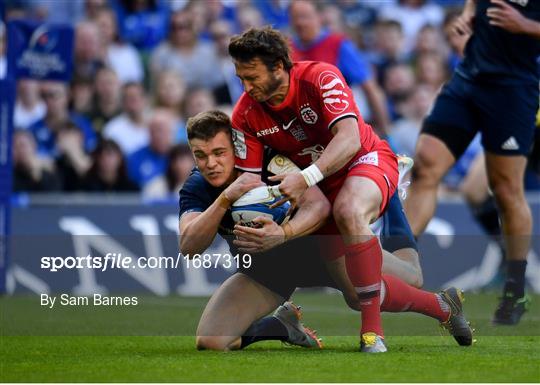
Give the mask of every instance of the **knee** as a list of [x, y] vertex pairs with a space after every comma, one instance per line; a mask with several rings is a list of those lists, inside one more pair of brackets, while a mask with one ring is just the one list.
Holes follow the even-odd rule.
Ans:
[[357, 231], [369, 226], [370, 219], [368, 213], [362, 208], [358, 207], [354, 207], [350, 203], [342, 202], [335, 202], [333, 209], [333, 213], [335, 220], [337, 224], [340, 229], [345, 229], [349, 230], [353, 232]]
[[422, 288], [424, 283], [423, 278], [423, 274], [421, 268], [417, 267], [415, 267], [415, 273], [412, 284], [411, 285], [419, 289]]
[[413, 169], [412, 170], [412, 179], [415, 184], [421, 184], [435, 186], [438, 184], [444, 173], [444, 172], [439, 164], [436, 154], [420, 147], [415, 156]]
[[517, 207], [525, 203], [523, 187], [522, 183], [516, 183], [512, 181], [508, 180], [503, 180], [492, 183], [492, 190], [498, 205], [501, 210], [513, 210]]
[[228, 343], [222, 337], [216, 336], [196, 336], [196, 346], [197, 350], [209, 350], [224, 351], [228, 350]]

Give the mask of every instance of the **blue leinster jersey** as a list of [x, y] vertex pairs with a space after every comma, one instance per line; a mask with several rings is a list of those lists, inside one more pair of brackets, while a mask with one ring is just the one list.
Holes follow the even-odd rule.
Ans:
[[[477, 0], [476, 13], [473, 23], [473, 34], [465, 49], [465, 58], [456, 70], [458, 74], [470, 80], [476, 80], [505, 85], [538, 84], [539, 78], [538, 67], [536, 63], [537, 58], [540, 54], [540, 41], [529, 36], [520, 34], [512, 34], [499, 27], [491, 26], [486, 12], [488, 8], [497, 6], [487, 0]], [[540, 0], [507, 0], [505, 1], [526, 17], [536, 21], [540, 21]]]

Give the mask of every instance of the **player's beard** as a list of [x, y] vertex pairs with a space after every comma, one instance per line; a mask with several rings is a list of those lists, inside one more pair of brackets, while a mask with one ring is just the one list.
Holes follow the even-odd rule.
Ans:
[[282, 79], [277, 78], [271, 71], [269, 74], [269, 79], [267, 84], [262, 91], [262, 92], [264, 96], [264, 100], [260, 100], [261, 102], [264, 101], [268, 101], [280, 87], [282, 83]]

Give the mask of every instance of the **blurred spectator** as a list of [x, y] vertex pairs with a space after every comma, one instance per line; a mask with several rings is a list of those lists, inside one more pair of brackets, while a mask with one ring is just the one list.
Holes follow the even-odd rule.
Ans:
[[85, 191], [98, 192], [121, 192], [138, 191], [138, 186], [128, 178], [126, 162], [121, 150], [114, 140], [102, 139], [98, 144], [92, 155], [92, 165], [85, 177], [83, 181], [83, 187]]
[[416, 82], [414, 72], [408, 64], [402, 63], [396, 63], [396, 64], [389, 65], [384, 74], [383, 85], [387, 98], [389, 112], [392, 120], [396, 120], [400, 117], [399, 106], [413, 90]]
[[291, 4], [290, 9], [291, 25], [296, 35], [292, 42], [292, 57], [294, 61], [310, 60], [327, 62], [338, 67], [350, 86], [359, 85], [362, 89], [367, 99], [373, 115], [374, 125], [378, 132], [384, 134], [388, 131], [388, 115], [382, 91], [372, 76], [368, 63], [364, 55], [355, 47], [354, 43], [342, 35], [336, 34], [322, 29], [322, 20], [315, 2], [308, 0], [294, 0]]
[[101, 134], [105, 125], [112, 119], [121, 113], [121, 87], [120, 82], [115, 71], [107, 67], [103, 67], [97, 72], [95, 80], [95, 88], [93, 104], [88, 116], [96, 132]]
[[149, 138], [146, 117], [147, 102], [144, 90], [141, 84], [137, 83], [127, 83], [122, 88], [122, 113], [108, 122], [103, 129], [103, 137], [114, 140], [120, 147], [125, 156], [127, 156], [148, 144]]
[[6, 44], [6, 31], [5, 24], [0, 19], [0, 79], [2, 79], [6, 77], [7, 71], [7, 67]]
[[58, 174], [62, 181], [63, 191], [79, 191], [82, 187], [82, 181], [84, 176], [91, 166], [91, 159], [86, 153], [84, 147], [84, 141], [83, 134], [80, 129], [73, 122], [67, 122], [60, 127], [56, 137], [56, 146], [58, 153], [55, 163]]
[[219, 67], [219, 63], [215, 49], [209, 42], [198, 41], [198, 32], [195, 28], [193, 23], [191, 11], [185, 10], [174, 12], [171, 18], [169, 39], [158, 46], [151, 56], [151, 71], [154, 76], [159, 72], [165, 70], [173, 70], [179, 73], [186, 82], [189, 87], [207, 87], [211, 89], [219, 85], [223, 82], [223, 75], [215, 69]]
[[252, 0], [252, 3], [259, 11], [264, 17], [264, 24], [271, 24], [274, 28], [286, 30], [289, 26], [289, 16], [287, 11], [288, 1], [276, 0]]
[[423, 120], [431, 107], [436, 95], [432, 87], [420, 85], [415, 87], [400, 106], [400, 110], [402, 117], [394, 123], [391, 129], [390, 138], [393, 148], [396, 153], [402, 154], [410, 156], [414, 156], [417, 139], [422, 125]]
[[405, 48], [407, 53], [411, 52], [414, 46], [416, 37], [421, 28], [427, 24], [430, 24], [438, 27], [442, 24], [444, 17], [444, 13], [441, 6], [434, 4], [429, 4], [427, 0], [400, 0], [395, 4], [389, 4], [382, 7], [379, 13], [380, 20], [394, 20], [398, 22], [402, 25], [405, 39]]
[[57, 191], [61, 189], [61, 182], [57, 175], [54, 173], [50, 163], [45, 162], [38, 157], [36, 143], [34, 137], [27, 131], [19, 130], [14, 132], [13, 137], [13, 191], [17, 192], [22, 191], [36, 192], [41, 191]]
[[194, 166], [194, 161], [189, 146], [186, 144], [178, 144], [171, 149], [167, 157], [167, 168], [165, 174], [154, 178], [145, 186], [143, 193], [144, 196], [150, 198], [156, 198], [177, 197], [181, 188]]
[[349, 28], [357, 28], [360, 26], [371, 26], [374, 22], [376, 18], [376, 8], [380, 7], [380, 5], [385, 3], [378, 1], [367, 1], [345, 0], [336, 0], [332, 2], [340, 8], [345, 21], [345, 25]]
[[96, 140], [96, 136], [90, 123], [87, 119], [75, 113], [69, 111], [68, 105], [69, 101], [69, 94], [67, 85], [60, 82], [48, 81], [43, 83], [42, 88], [42, 97], [45, 102], [47, 110], [45, 117], [30, 126], [29, 129], [35, 136], [39, 152], [46, 156], [55, 157], [57, 153], [55, 142], [58, 130], [65, 125], [69, 120], [81, 129], [84, 137], [84, 143], [86, 151], [91, 151], [95, 145]]
[[107, 7], [108, 0], [85, 0], [84, 6], [84, 10], [86, 18], [92, 21], [95, 21], [99, 14], [101, 10]]
[[321, 14], [323, 27], [327, 29], [332, 33], [346, 34], [345, 22], [343, 15], [340, 8], [334, 4], [325, 4], [323, 8]]
[[238, 32], [246, 31], [251, 28], [258, 28], [262, 27], [265, 23], [263, 16], [260, 11], [256, 8], [248, 5], [240, 8], [237, 13]]
[[385, 72], [389, 65], [401, 62], [407, 61], [409, 58], [405, 52], [403, 31], [400, 23], [393, 20], [378, 21], [374, 28], [374, 51], [371, 60], [375, 65], [377, 69], [377, 76], [380, 84], [382, 84]]
[[84, 0], [57, 0], [53, 1], [33, 0], [27, 1], [31, 6], [29, 17], [31, 18], [50, 23], [61, 23], [74, 25], [82, 19], [84, 15]]
[[448, 74], [445, 59], [439, 54], [435, 52], [427, 52], [419, 55], [416, 59], [416, 76], [418, 83], [431, 86], [434, 90], [438, 90], [448, 79]]
[[129, 175], [142, 189], [152, 179], [157, 176], [164, 174], [167, 166], [167, 156], [174, 143], [174, 117], [168, 110], [158, 109], [154, 111], [149, 123], [150, 141], [148, 145], [133, 153], [128, 159], [128, 167]]
[[176, 141], [187, 143], [187, 134], [185, 128], [185, 122], [182, 113], [186, 92], [186, 87], [184, 81], [176, 72], [170, 71], [159, 72], [156, 82], [156, 85], [154, 91], [154, 105], [167, 110], [175, 117], [175, 133]]
[[124, 43], [119, 40], [117, 28], [116, 16], [112, 10], [107, 8], [103, 8], [98, 11], [95, 20], [100, 30], [102, 55], [106, 64], [115, 71], [121, 83], [132, 82], [142, 82], [144, 79], [144, 71], [140, 56], [135, 48], [129, 44]]
[[425, 53], [435, 53], [440, 55], [444, 58], [448, 57], [449, 52], [448, 48], [444, 41], [443, 36], [440, 29], [432, 25], [428, 24], [421, 28], [416, 38], [414, 49], [414, 55], [418, 56]]
[[71, 83], [71, 100], [70, 109], [74, 112], [80, 114], [86, 115], [91, 111], [92, 107], [93, 100], [94, 94], [94, 85], [91, 79], [85, 78], [74, 78]]
[[46, 108], [45, 104], [40, 97], [39, 83], [35, 80], [27, 79], [22, 79], [18, 81], [17, 88], [17, 94], [14, 112], [14, 127], [17, 128], [27, 129], [28, 127], [44, 117], [46, 113]]
[[214, 89], [214, 94], [217, 104], [234, 104], [243, 92], [242, 84], [237, 77], [234, 65], [228, 51], [228, 47], [231, 36], [232, 35], [231, 24], [225, 21], [216, 21], [210, 25], [210, 35], [216, 48], [219, 62], [219, 69], [222, 75], [223, 83]]
[[74, 62], [74, 73], [75, 77], [90, 79], [93, 79], [98, 69], [104, 65], [102, 53], [100, 47], [101, 42], [99, 29], [95, 23], [87, 21], [84, 21], [77, 24], [75, 31]]
[[201, 38], [208, 39], [210, 34], [209, 28], [215, 21], [223, 21], [231, 23], [235, 22], [237, 4], [235, 3], [233, 7], [229, 1], [227, 5], [221, 0], [207, 0], [203, 1], [197, 0], [190, 0], [186, 8], [192, 12], [196, 30], [198, 30]]
[[148, 52], [154, 48], [165, 38], [167, 34], [169, 13], [167, 9], [160, 0], [118, 0], [116, 3], [116, 10], [118, 15], [120, 35], [122, 40], [130, 43], [144, 52]]
[[191, 117], [197, 115], [198, 113], [216, 108], [216, 103], [215, 99], [213, 95], [208, 89], [202, 88], [196, 88], [188, 91], [184, 106], [184, 117], [186, 120]]

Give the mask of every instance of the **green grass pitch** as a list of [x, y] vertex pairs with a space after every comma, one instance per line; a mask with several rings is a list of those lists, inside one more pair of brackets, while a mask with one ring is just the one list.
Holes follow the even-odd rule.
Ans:
[[413, 314], [385, 314], [384, 323], [389, 353], [381, 355], [366, 355], [358, 352], [358, 314], [349, 310], [338, 295], [309, 292], [302, 292], [294, 295], [295, 302], [303, 306], [304, 323], [318, 330], [324, 341], [324, 349], [319, 351], [284, 346], [275, 341], [254, 344], [243, 351], [227, 352], [195, 351], [193, 335], [206, 298], [170, 298], [140, 297], [140, 306], [127, 309], [68, 309], [48, 310], [40, 308], [35, 297], [1, 298], [0, 381], [5, 382], [540, 382], [540, 296], [533, 297], [533, 306], [518, 327], [493, 327], [488, 323], [496, 304], [496, 296], [488, 294], [466, 294], [465, 310], [477, 331], [477, 343], [470, 348], [459, 347], [447, 333], [439, 330], [436, 321]]

